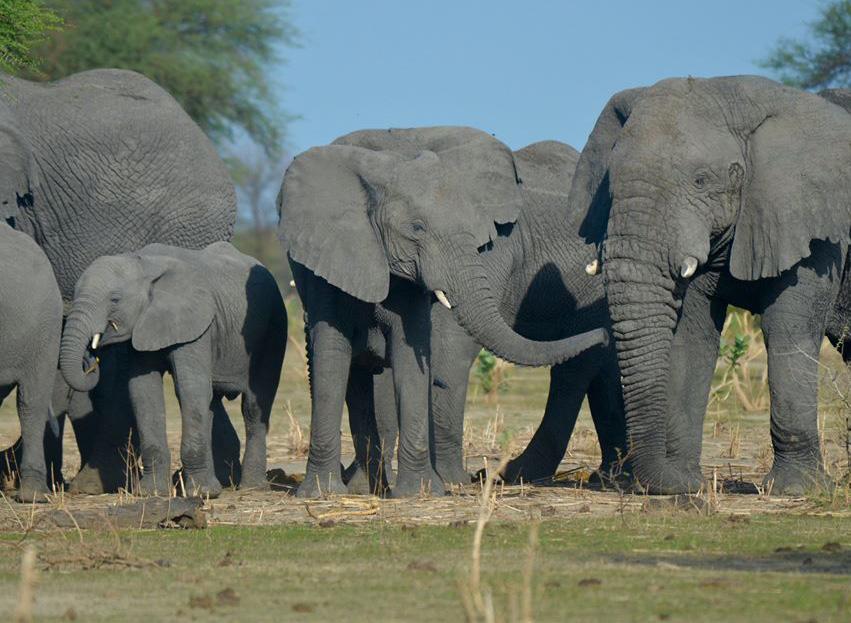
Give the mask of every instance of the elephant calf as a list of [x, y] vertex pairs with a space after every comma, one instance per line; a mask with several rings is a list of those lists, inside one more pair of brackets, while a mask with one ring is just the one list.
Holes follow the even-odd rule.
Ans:
[[246, 436], [240, 487], [265, 485], [266, 437], [271, 407], [277, 389], [286, 343], [286, 312], [275, 280], [264, 266], [222, 241], [198, 251], [153, 243], [134, 253], [99, 258], [83, 273], [76, 286], [72, 309], [67, 318], [60, 351], [60, 368], [69, 385], [77, 391], [90, 391], [99, 381], [94, 353], [112, 344], [130, 341], [132, 349], [129, 392], [139, 432], [143, 470], [140, 488], [143, 495], [169, 492], [170, 456], [166, 436], [162, 375], [171, 372], [182, 414], [181, 457], [188, 491], [213, 497], [222, 489], [213, 468], [211, 442], [213, 416], [225, 416], [222, 398], [232, 399], [241, 394]]
[[53, 436], [48, 429], [51, 423], [50, 405], [57, 360], [62, 318], [61, 296], [50, 265], [45, 255], [32, 239], [0, 221], [0, 325], [3, 329], [0, 333], [0, 403], [17, 386], [17, 408], [20, 420], [22, 443], [21, 463], [18, 467], [20, 476], [19, 499], [28, 502], [41, 499], [48, 490], [44, 445], [46, 438]]

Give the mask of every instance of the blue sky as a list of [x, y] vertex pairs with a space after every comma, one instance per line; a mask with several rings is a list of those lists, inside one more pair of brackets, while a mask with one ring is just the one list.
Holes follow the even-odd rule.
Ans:
[[766, 72], [755, 65], [781, 36], [805, 37], [807, 24], [816, 18], [821, 0], [678, 0], [526, 0], [418, 0], [293, 0], [291, 17], [302, 33], [302, 48], [285, 51], [289, 63], [277, 72], [285, 110], [302, 117], [289, 126], [288, 149], [296, 153], [356, 129], [448, 124], [471, 125], [491, 132], [514, 149], [542, 139], [558, 139], [581, 149], [605, 101], [616, 91], [673, 76], [703, 76]]

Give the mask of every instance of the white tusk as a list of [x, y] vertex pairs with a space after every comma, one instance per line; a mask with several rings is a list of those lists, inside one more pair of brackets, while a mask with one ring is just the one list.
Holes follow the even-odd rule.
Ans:
[[294, 280], [290, 280], [289, 285], [291, 287], [295, 287], [296, 285]]
[[109, 321], [109, 323], [113, 329], [113, 330], [117, 332], [118, 330], [118, 326], [116, 322], [114, 321]]
[[587, 275], [593, 276], [599, 274], [599, 260], [595, 259], [585, 267], [585, 271]]
[[694, 275], [697, 269], [698, 265], [698, 260], [692, 256], [688, 256], [685, 260], [681, 269], [681, 276], [684, 278], [689, 278]]
[[452, 309], [452, 306], [449, 301], [444, 291], [440, 290], [435, 290], [434, 293], [437, 299], [442, 305], [448, 309]]
[[91, 350], [96, 350], [98, 347], [102, 334], [98, 333], [93, 336], [91, 344]]

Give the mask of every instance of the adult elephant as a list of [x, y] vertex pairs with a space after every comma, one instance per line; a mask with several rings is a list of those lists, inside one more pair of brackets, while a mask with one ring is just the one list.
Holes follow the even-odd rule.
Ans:
[[[235, 193], [226, 169], [208, 139], [171, 96], [144, 76], [129, 71], [105, 69], [83, 72], [50, 84], [34, 83], [3, 75], [0, 84], [0, 216], [36, 240], [51, 263], [64, 300], [70, 302], [78, 276], [98, 256], [135, 250], [155, 241], [194, 249], [231, 236], [235, 218]], [[125, 459], [130, 417], [126, 393], [126, 372], [120, 355], [102, 361], [101, 385], [89, 401], [71, 401], [71, 405], [80, 404], [80, 412], [70, 411], [80, 447], [85, 449], [87, 461], [75, 480], [76, 489], [94, 493], [112, 490], [125, 484]]]
[[477, 250], [497, 238], [497, 227], [516, 221], [522, 202], [513, 155], [508, 148], [488, 134], [470, 128], [442, 127], [404, 130], [369, 130], [348, 135], [325, 147], [314, 148], [296, 157], [286, 173], [279, 198], [280, 232], [288, 252], [298, 291], [305, 308], [312, 397], [311, 439], [306, 476], [298, 495], [306, 496], [345, 491], [340, 475], [340, 422], [344, 400], [348, 402], [356, 446], [364, 435], [371, 441], [358, 449], [368, 454], [370, 466], [381, 462], [376, 431], [363, 426], [373, 408], [372, 373], [384, 365], [390, 367], [400, 423], [399, 468], [393, 495], [415, 495], [425, 488], [442, 492], [443, 483], [431, 469], [429, 450], [430, 318], [432, 295], [454, 311], [455, 320], [481, 343], [508, 360], [531, 365], [552, 365], [608, 340], [602, 328], [553, 342], [533, 342], [516, 333], [500, 314], [498, 299]]
[[583, 233], [602, 244], [603, 272], [622, 377], [627, 425], [635, 475], [652, 493], [694, 492], [703, 484], [699, 464], [703, 421], [726, 308], [730, 303], [761, 315], [768, 357], [774, 463], [766, 479], [775, 492], [796, 493], [824, 479], [817, 425], [818, 350], [825, 334], [836, 344], [841, 342], [849, 320], [838, 296], [846, 267], [851, 214], [851, 121], [844, 110], [820, 97], [763, 78], [745, 76], [704, 79], [672, 79], [615, 94], [601, 114], [580, 158], [570, 200], [587, 208]]
[[[596, 259], [596, 249], [579, 236], [567, 199], [579, 154], [571, 146], [555, 141], [538, 142], [513, 152], [522, 203], [515, 223], [499, 228], [499, 235], [479, 253], [496, 298], [501, 318], [525, 338], [541, 341], [554, 340], [609, 324], [603, 283], [584, 269]], [[606, 348], [597, 348], [551, 368], [548, 398], [542, 421], [525, 450], [508, 464], [502, 478], [512, 482], [538, 482], [552, 479], [564, 455], [583, 400], [587, 395], [602, 454], [599, 474], [613, 474], [625, 468], [626, 447], [620, 381], [613, 344]], [[464, 465], [463, 423], [470, 368], [482, 346], [454, 320], [453, 314], [440, 305], [433, 305], [431, 338], [433, 383], [431, 397], [434, 419], [434, 468], [446, 483], [470, 483], [470, 477]], [[395, 414], [392, 397], [376, 400], [379, 430], [384, 436], [385, 459], [390, 459], [386, 451], [395, 445]], [[393, 389], [376, 379], [376, 392]]]

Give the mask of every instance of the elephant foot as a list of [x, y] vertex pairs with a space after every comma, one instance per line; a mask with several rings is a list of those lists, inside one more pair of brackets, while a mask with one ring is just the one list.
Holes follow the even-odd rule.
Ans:
[[395, 498], [404, 498], [422, 496], [443, 496], [445, 493], [444, 484], [439, 475], [431, 468], [424, 473], [420, 472], [410, 472], [400, 469], [395, 483], [390, 492], [390, 497]]
[[121, 488], [127, 488], [137, 478], [138, 474], [135, 466], [128, 463], [125, 459], [125, 452], [117, 448], [113, 448], [91, 458], [89, 462], [83, 466], [71, 482], [68, 489], [70, 493], [97, 495], [116, 492]]
[[217, 498], [222, 492], [222, 486], [212, 471], [206, 472], [194, 472], [184, 471], [184, 476], [185, 496], [190, 497]]
[[171, 487], [167, 479], [160, 475], [165, 472], [153, 472], [145, 473], [140, 480], [135, 494], [142, 496], [169, 496], [171, 492]]
[[47, 501], [47, 494], [51, 493], [47, 485], [47, 476], [43, 473], [31, 471], [22, 471], [17, 495], [15, 496], [18, 501], [24, 503], [41, 503]]
[[469, 484], [473, 481], [473, 476], [465, 470], [463, 464], [459, 462], [454, 462], [443, 464], [439, 461], [435, 464], [435, 470], [445, 484], [454, 485], [463, 484]]
[[[547, 483], [551, 482], [556, 473], [558, 462], [553, 465], [551, 461], [530, 460], [521, 455], [509, 462], [500, 477], [503, 481], [509, 484], [518, 484], [522, 481], [523, 483], [538, 484]], [[485, 478], [484, 469], [482, 473], [477, 475], [481, 478]]]
[[347, 487], [343, 483], [339, 467], [329, 470], [315, 470], [308, 467], [307, 472], [303, 481], [296, 492], [296, 496], [300, 498], [320, 498], [328, 495], [339, 494], [347, 494]]
[[252, 489], [259, 490], [266, 490], [270, 488], [270, 486], [266, 476], [266, 470], [262, 468], [261, 469], [249, 468], [247, 467], [242, 470], [242, 477], [239, 483], [239, 489], [242, 490]]
[[385, 493], [388, 487], [384, 481], [378, 482], [380, 475], [375, 475], [371, 480], [368, 473], [359, 463], [354, 462], [346, 471], [343, 476], [343, 480], [346, 484], [348, 494], [356, 495], [381, 495]]
[[819, 465], [814, 466], [811, 462], [779, 462], [775, 460], [773, 467], [763, 480], [764, 489], [772, 495], [778, 495], [798, 497], [810, 493], [822, 491], [831, 491], [835, 485], [832, 480]]

